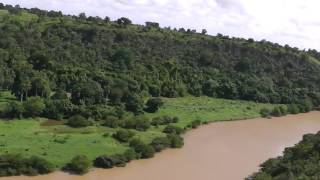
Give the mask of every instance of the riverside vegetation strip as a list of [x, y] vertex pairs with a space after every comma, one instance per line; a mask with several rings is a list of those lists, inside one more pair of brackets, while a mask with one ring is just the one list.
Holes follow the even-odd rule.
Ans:
[[[111, 155], [124, 152], [129, 146], [125, 143], [121, 143], [112, 138], [111, 134], [117, 130], [101, 126], [92, 126], [81, 128], [73, 128], [63, 125], [42, 126], [41, 124], [47, 121], [47, 119], [39, 118], [32, 119], [26, 119], [5, 121], [0, 121], [0, 132], [1, 137], [0, 142], [0, 153], [3, 154], [7, 152], [14, 153], [20, 153], [27, 156], [36, 155], [44, 158], [51, 162], [57, 167], [61, 167], [70, 161], [73, 156], [82, 154], [87, 156], [92, 160], [98, 156], [104, 154]], [[147, 117], [152, 118], [165, 115], [170, 116], [177, 116], [180, 122], [173, 124], [182, 128], [187, 127], [193, 120], [197, 119], [203, 122], [211, 121], [241, 119], [259, 117], [261, 108], [272, 108], [276, 105], [266, 104], [261, 104], [252, 102], [217, 99], [205, 97], [187, 97], [183, 98], [164, 99], [164, 105], [160, 108], [158, 112], [146, 114]], [[135, 136], [149, 144], [154, 138], [166, 136], [162, 131], [164, 126], [155, 127], [153, 126], [144, 132], [135, 131]], [[102, 136], [106, 133], [110, 133], [110, 136], [106, 137]]]

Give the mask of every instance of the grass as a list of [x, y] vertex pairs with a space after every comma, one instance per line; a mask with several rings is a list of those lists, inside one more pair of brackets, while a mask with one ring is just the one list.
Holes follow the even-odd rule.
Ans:
[[[74, 155], [86, 155], [91, 159], [103, 154], [110, 155], [123, 152], [128, 148], [128, 144], [122, 144], [112, 138], [111, 134], [117, 130], [99, 126], [94, 126], [83, 128], [71, 128], [60, 123], [50, 121], [38, 118], [39, 119], [30, 119], [6, 121], [0, 121], [0, 154], [9, 153], [20, 153], [26, 156], [37, 155], [43, 157], [53, 163], [58, 167], [61, 167], [68, 162]], [[261, 104], [245, 101], [237, 101], [220, 99], [216, 99], [205, 97], [185, 97], [183, 98], [176, 98], [170, 99], [164, 98], [164, 105], [157, 113], [151, 114], [145, 114], [150, 118], [166, 115], [179, 117], [179, 121], [176, 125], [181, 127], [185, 127], [191, 122], [196, 119], [203, 121], [212, 121], [229, 120], [250, 118], [259, 117], [260, 108], [275, 106], [268, 104]], [[162, 132], [163, 126], [158, 127], [151, 127], [147, 132], [141, 132], [135, 131], [135, 136], [148, 143], [152, 141], [155, 137], [166, 136]], [[9, 94], [4, 93], [0, 98], [0, 102], [4, 103], [13, 97]], [[110, 136], [106, 137], [102, 136], [107, 132]]]

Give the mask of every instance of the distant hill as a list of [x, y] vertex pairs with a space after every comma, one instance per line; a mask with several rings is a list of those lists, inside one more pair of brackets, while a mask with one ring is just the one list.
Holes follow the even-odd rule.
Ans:
[[0, 88], [12, 91], [17, 97], [24, 99], [28, 96], [36, 96], [49, 97], [57, 91], [64, 91], [71, 94], [73, 105], [90, 105], [99, 104], [106, 100], [111, 104], [116, 105], [123, 104], [127, 110], [136, 111], [129, 106], [140, 102], [145, 97], [152, 96], [175, 97], [190, 95], [195, 96], [203, 95], [221, 98], [250, 100], [259, 102], [282, 103], [295, 103], [301, 100], [310, 99], [316, 105], [320, 104], [320, 53], [314, 50], [304, 51], [266, 41], [256, 41], [252, 39], [232, 38], [219, 34], [215, 36], [206, 35], [205, 29], [200, 34], [190, 29], [182, 29], [160, 28], [158, 23], [148, 22], [144, 25], [135, 25], [127, 18], [122, 18], [111, 22], [109, 18], [87, 17], [83, 13], [78, 16], [64, 15], [60, 12], [40, 10], [36, 8], [26, 9], [0, 4]]

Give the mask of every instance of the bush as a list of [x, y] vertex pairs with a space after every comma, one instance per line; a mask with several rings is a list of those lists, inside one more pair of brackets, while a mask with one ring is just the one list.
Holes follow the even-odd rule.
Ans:
[[189, 127], [194, 129], [200, 126], [201, 125], [201, 121], [199, 120], [195, 120], [191, 122], [189, 126]]
[[123, 155], [124, 155], [125, 159], [126, 157], [126, 162], [130, 162], [130, 161], [138, 158], [138, 157], [135, 151], [133, 151], [135, 150], [131, 148], [127, 150], [126, 150]]
[[166, 137], [160, 137], [156, 138], [152, 141], [150, 145], [154, 148], [156, 152], [159, 152], [171, 146], [171, 141]]
[[270, 116], [271, 112], [271, 110], [267, 108], [262, 108], [260, 111], [261, 116], [265, 118]]
[[33, 117], [41, 115], [45, 109], [46, 105], [45, 107], [44, 100], [37, 96], [38, 97], [32, 97], [28, 98], [26, 102], [24, 102], [23, 107], [24, 105], [25, 113], [26, 117]]
[[154, 126], [163, 125], [167, 125], [171, 123], [176, 123], [180, 120], [176, 117], [162, 116], [161, 117], [157, 117], [153, 118], [151, 124]]
[[280, 111], [283, 116], [286, 115], [287, 115], [288, 112], [287, 107], [283, 106], [279, 106]]
[[159, 108], [163, 105], [163, 102], [161, 98], [151, 98], [147, 101], [146, 105], [147, 107], [145, 109], [146, 112], [153, 113], [157, 112]]
[[67, 164], [64, 168], [64, 170], [65, 170], [78, 174], [83, 174], [87, 173], [91, 165], [91, 163], [87, 156], [81, 155], [79, 155], [72, 158], [71, 162]]
[[288, 109], [287, 107], [289, 113], [292, 114], [296, 114], [300, 113], [300, 111], [298, 105], [294, 104], [292, 104], [288, 105]]
[[151, 126], [150, 122], [148, 118], [144, 116], [135, 116], [134, 118], [130, 119], [126, 119], [121, 121], [119, 125], [121, 126], [119, 127], [130, 129], [135, 129], [141, 131], [145, 131]]
[[179, 135], [183, 133], [185, 131], [181, 128], [176, 126], [169, 125], [165, 127], [163, 131], [164, 133], [169, 134], [175, 134]]
[[119, 121], [120, 121], [117, 117], [113, 116], [107, 116], [104, 121], [103, 125], [111, 128], [115, 128], [119, 127]]
[[282, 113], [279, 107], [274, 107], [274, 108], [271, 113], [272, 116], [278, 117], [282, 116]]
[[113, 133], [113, 138], [114, 138], [121, 142], [128, 142], [130, 138], [132, 138], [134, 135], [134, 133], [128, 130], [121, 129], [119, 130], [114, 134]]
[[85, 127], [92, 125], [92, 123], [82, 116], [80, 115], [75, 115], [71, 117], [68, 120], [67, 124], [72, 127], [76, 128]]
[[93, 163], [94, 166], [98, 168], [113, 168], [114, 164], [113, 166], [113, 162], [112, 158], [105, 155], [101, 156], [100, 156], [95, 159]]
[[5, 176], [10, 176], [29, 175], [48, 174], [54, 170], [54, 166], [50, 163], [44, 159], [34, 156], [33, 156], [29, 158], [25, 158], [20, 155], [12, 154], [7, 154], [5, 155], [0, 155], [0, 177]]
[[147, 145], [140, 140], [138, 139], [132, 139], [129, 144], [135, 151], [139, 156], [139, 157], [144, 158], [149, 158], [153, 157], [155, 153], [155, 149], [150, 145]]
[[304, 100], [298, 105], [300, 112], [309, 112], [313, 109], [313, 105], [311, 101], [309, 100]]
[[184, 142], [183, 138], [175, 134], [171, 134], [166, 137], [170, 140], [171, 145], [169, 146], [172, 148], [179, 148], [183, 147], [184, 143]]
[[4, 116], [7, 117], [13, 118], [17, 118], [21, 119], [22, 118], [24, 113], [25, 113], [25, 110], [23, 104], [21, 102], [13, 101], [9, 103], [5, 111]]

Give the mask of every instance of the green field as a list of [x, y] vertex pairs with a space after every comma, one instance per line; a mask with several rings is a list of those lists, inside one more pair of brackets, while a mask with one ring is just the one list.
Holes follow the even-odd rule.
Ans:
[[[27, 156], [32, 155], [37, 155], [45, 158], [59, 167], [64, 166], [74, 155], [84, 154], [93, 159], [98, 156], [104, 154], [110, 155], [123, 152], [128, 146], [125, 144], [121, 144], [110, 136], [106, 137], [102, 136], [106, 133], [111, 134], [116, 130], [114, 129], [98, 126], [93, 126], [85, 128], [74, 129], [64, 125], [44, 125], [47, 119], [30, 119], [5, 121], [0, 121], [0, 154], [7, 153], [20, 153]], [[216, 99], [205, 97], [186, 97], [182, 98], [164, 99], [165, 104], [157, 113], [145, 115], [151, 118], [164, 115], [175, 116], [179, 117], [179, 121], [176, 125], [181, 127], [185, 127], [193, 120], [198, 119], [204, 122], [223, 120], [230, 120], [252, 118], [260, 116], [259, 112], [261, 108], [275, 106], [266, 104], [258, 104], [253, 102]], [[146, 142], [150, 142], [153, 138], [166, 135], [161, 132], [163, 127], [152, 127], [146, 132], [136, 132], [135, 136], [140, 138]]]

